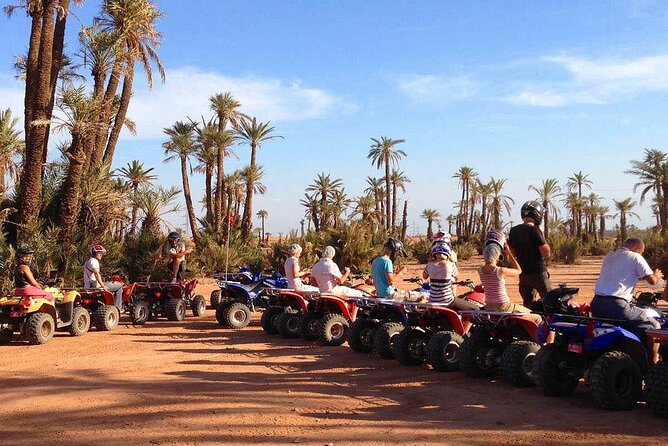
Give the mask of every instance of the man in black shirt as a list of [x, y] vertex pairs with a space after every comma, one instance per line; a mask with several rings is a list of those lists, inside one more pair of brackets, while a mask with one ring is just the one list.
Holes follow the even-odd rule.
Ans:
[[542, 298], [552, 287], [547, 270], [545, 259], [549, 258], [551, 251], [539, 226], [542, 220], [544, 210], [540, 203], [533, 201], [528, 201], [521, 207], [521, 215], [523, 223], [513, 227], [509, 235], [509, 244], [522, 270], [519, 279], [519, 291], [523, 301], [523, 305], [529, 308], [535, 308], [534, 302], [536, 291]]

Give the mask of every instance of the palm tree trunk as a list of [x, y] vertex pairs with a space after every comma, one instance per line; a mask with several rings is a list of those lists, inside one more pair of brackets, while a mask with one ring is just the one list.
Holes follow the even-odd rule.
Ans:
[[197, 245], [199, 244], [199, 239], [198, 232], [193, 204], [191, 194], [188, 176], [187, 167], [187, 161], [185, 157], [181, 157], [181, 170], [182, 176], [184, 197], [185, 199], [188, 216], [194, 243]]
[[389, 153], [386, 153], [384, 157], [385, 159], [385, 172], [386, 194], [386, 228], [389, 233], [391, 226], [391, 198], [390, 191], [391, 193], [390, 184], [390, 160]]
[[132, 90], [134, 70], [134, 60], [129, 58], [125, 72], [119, 108], [116, 114], [111, 132], [106, 147], [103, 158], [103, 162], [109, 166], [111, 165], [115, 150], [116, 145], [123, 127], [124, 126], [129, 105], [132, 94]]
[[206, 221], [211, 224], [213, 221], [214, 210], [213, 208], [212, 185], [212, 179], [213, 175], [214, 167], [213, 165], [207, 165], [205, 171], [205, 176], [206, 210]]
[[391, 227], [394, 228], [396, 227], [397, 207], [397, 188], [396, 184], [392, 184], [392, 204], [393, 202], [392, 211], [392, 218]]
[[26, 64], [26, 81], [24, 101], [24, 111], [25, 115], [24, 124], [24, 139], [29, 142], [32, 129], [31, 124], [35, 106], [36, 85], [38, 76], [37, 72], [38, 68], [42, 27], [43, 9], [35, 6], [35, 10], [30, 12], [31, 18], [31, 30], [28, 53]]
[[261, 225], [262, 241], [264, 241], [265, 235], [265, 219], [263, 216], [261, 219]]
[[246, 184], [246, 196], [244, 204], [244, 208], [242, 220], [241, 231], [242, 239], [246, 241], [248, 240], [252, 227], [251, 223], [253, 194], [253, 188], [254, 186], [251, 180], [249, 179]]
[[433, 221], [432, 219], [428, 219], [427, 238], [428, 240], [432, 240], [433, 238], [433, 230], [432, 225]]
[[225, 204], [224, 191], [224, 148], [217, 147], [216, 164], [216, 191], [215, 198], [214, 221], [214, 226], [216, 230], [216, 233], [219, 233], [223, 224], [226, 220], [224, 202]]
[[137, 203], [138, 195], [138, 185], [133, 185], [133, 204], [131, 214], [131, 224], [130, 233], [133, 237], [136, 233], [137, 226], [138, 208], [139, 208]]
[[486, 199], [483, 198], [481, 204], [481, 216], [482, 232], [484, 235], [487, 231], [487, 212]]
[[112, 108], [118, 86], [120, 82], [125, 56], [119, 53], [114, 61], [101, 108], [100, 113], [99, 125], [95, 132], [95, 143], [91, 149], [91, 154], [89, 157], [89, 168], [100, 162], [104, 155], [105, 145], [108, 137], [110, 122]]
[[659, 202], [661, 223], [661, 231], [664, 235], [668, 234], [668, 182], [662, 182], [661, 185], [662, 198]]
[[404, 201], [402, 219], [401, 234], [401, 238], [402, 242], [404, 242], [406, 238], [407, 228], [407, 205], [408, 201], [406, 200]]
[[87, 144], [83, 139], [83, 135], [79, 135], [78, 132], [73, 132], [71, 145], [68, 151], [67, 156], [69, 160], [69, 164], [67, 172], [62, 188], [62, 197], [59, 209], [59, 221], [61, 229], [61, 239], [65, 246], [71, 246], [73, 233], [75, 229], [81, 206], [81, 185], [86, 162], [86, 154], [84, 148]]
[[626, 222], [625, 214], [622, 212], [620, 212], [620, 243], [623, 243], [626, 239], [627, 237]]
[[549, 208], [548, 206], [549, 204], [547, 200], [544, 200], [542, 204], [543, 205], [544, 215], [544, 234], [545, 240], [549, 242]]

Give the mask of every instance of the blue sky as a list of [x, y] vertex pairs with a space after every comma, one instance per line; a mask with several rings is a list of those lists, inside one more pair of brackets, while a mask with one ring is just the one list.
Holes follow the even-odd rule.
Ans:
[[[462, 164], [474, 167], [482, 179], [507, 177], [506, 192], [517, 202], [510, 220], [517, 221], [519, 205], [533, 196], [526, 188], [546, 178], [557, 178], [564, 185], [568, 176], [579, 170], [589, 174], [596, 191], [612, 209], [612, 200], [632, 196], [633, 178], [623, 173], [631, 159], [641, 159], [644, 147], [668, 150], [668, 3], [657, 1], [469, 1], [465, 2], [367, 1], [189, 1], [165, 0], [157, 2], [166, 15], [158, 25], [165, 38], [159, 54], [167, 70], [167, 83], [149, 91], [139, 81], [129, 115], [138, 125], [138, 136], [125, 135], [118, 146], [115, 164], [119, 166], [137, 158], [156, 168], [162, 184], [180, 184], [178, 165], [163, 165], [161, 129], [187, 117], [209, 116], [207, 96], [229, 90], [242, 102], [245, 112], [271, 122], [285, 139], [267, 142], [259, 151], [259, 162], [265, 167], [268, 193], [256, 200], [255, 209], [269, 210], [268, 231], [276, 234], [297, 227], [304, 210], [298, 204], [304, 189], [320, 171], [342, 179], [350, 196], [361, 195], [367, 175], [382, 175], [365, 160], [371, 137], [405, 138], [403, 149], [409, 154], [400, 167], [412, 181], [402, 199], [409, 199], [409, 232], [424, 231], [425, 223], [418, 216], [424, 208], [436, 208], [446, 217], [460, 193], [452, 175]], [[13, 56], [26, 51], [29, 23], [21, 13], [0, 22], [0, 107], [21, 108], [22, 85], [12, 79]], [[68, 49], [73, 52], [80, 21], [88, 25], [99, 4], [89, 0], [68, 23]], [[241, 145], [234, 150], [240, 158], [227, 161], [228, 170], [247, 164], [250, 150]], [[641, 227], [653, 223], [647, 203], [637, 209], [643, 220], [630, 220]], [[199, 199], [203, 193], [203, 178], [191, 178]], [[173, 218], [175, 225], [186, 227], [184, 215]]]

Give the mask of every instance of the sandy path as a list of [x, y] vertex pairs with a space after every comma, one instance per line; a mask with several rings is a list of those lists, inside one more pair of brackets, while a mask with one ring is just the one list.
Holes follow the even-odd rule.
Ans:
[[[204, 318], [189, 318], [181, 324], [159, 321], [135, 328], [125, 320], [115, 333], [92, 332], [77, 340], [61, 334], [45, 346], [28, 346], [17, 343], [0, 349], [0, 404], [0, 444], [80, 445], [101, 444], [119, 445], [224, 444], [306, 444], [310, 445], [441, 444], [565, 444], [667, 444], [668, 421], [655, 419], [643, 405], [630, 412], [615, 413], [596, 409], [582, 384], [574, 396], [561, 399], [545, 398], [535, 389], [514, 389], [496, 379], [472, 380], [459, 373], [437, 373], [425, 367], [408, 367], [371, 355], [358, 354], [345, 347], [328, 347], [266, 335], [258, 325], [259, 315], [254, 315], [254, 325], [242, 331], [224, 330], [217, 325], [210, 309]], [[582, 287], [581, 300], [589, 298], [601, 259], [586, 259], [582, 265], [552, 268], [553, 281]], [[462, 264], [463, 277], [474, 277], [474, 261]], [[210, 282], [199, 289], [207, 296], [212, 288]], [[416, 266], [407, 275], [420, 270]]]

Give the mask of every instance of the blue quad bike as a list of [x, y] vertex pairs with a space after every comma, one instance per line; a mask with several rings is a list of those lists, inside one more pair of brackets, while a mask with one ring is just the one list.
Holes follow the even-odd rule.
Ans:
[[[548, 329], [556, 333], [554, 343], [544, 346], [536, 356], [536, 383], [546, 396], [564, 396], [572, 394], [578, 385], [580, 378], [584, 378], [597, 406], [610, 410], [631, 410], [643, 396], [643, 378], [647, 376], [650, 365], [648, 352], [644, 343], [637, 335], [619, 326], [622, 321], [618, 321], [591, 317], [583, 309], [568, 305], [568, 301], [578, 292], [578, 288], [568, 288], [562, 287], [552, 292], [553, 299], [549, 302], [544, 299], [545, 313], [545, 322], [542, 333], [546, 338]], [[653, 293], [640, 293], [636, 298], [636, 304], [658, 316], [666, 327], [666, 322], [663, 314], [659, 313], [647, 297]]]
[[243, 329], [250, 323], [251, 313], [268, 307], [268, 298], [262, 291], [268, 289], [287, 288], [287, 280], [277, 272], [270, 275], [262, 274], [252, 275], [249, 270], [243, 269], [235, 276], [217, 275], [219, 290], [214, 290], [211, 295], [211, 304], [216, 310], [216, 319], [221, 326], [234, 329]]

